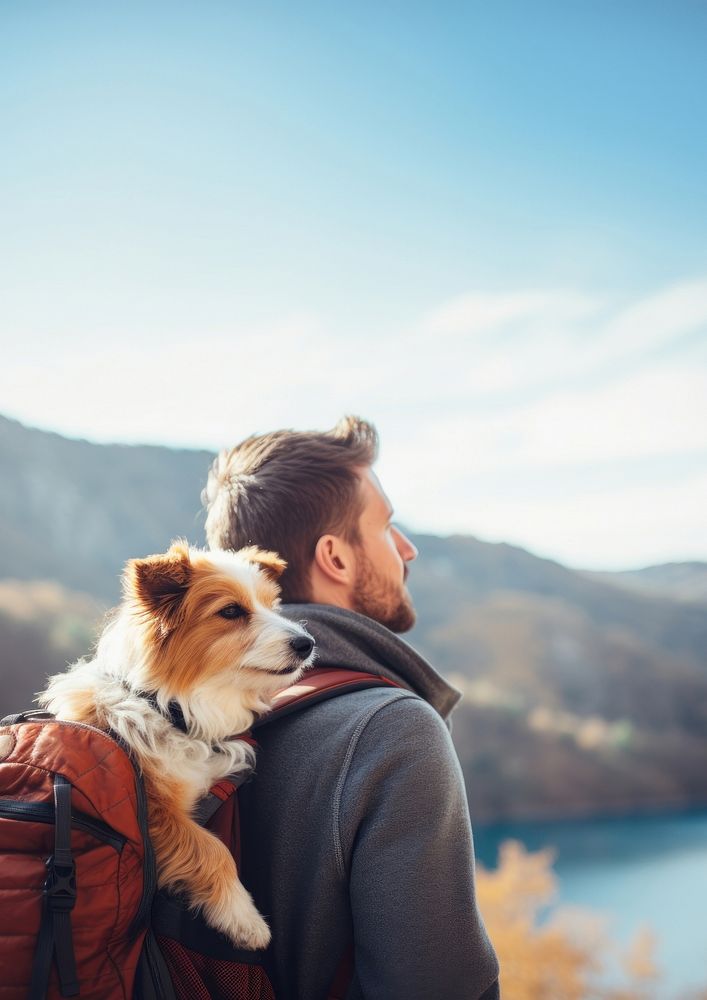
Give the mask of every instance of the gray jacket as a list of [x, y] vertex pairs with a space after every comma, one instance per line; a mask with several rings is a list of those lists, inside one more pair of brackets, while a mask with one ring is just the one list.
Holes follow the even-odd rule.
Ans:
[[257, 775], [240, 789], [244, 881], [272, 929], [273, 939], [266, 963], [278, 1000], [324, 1000], [346, 946], [353, 939], [355, 969], [346, 1000], [497, 1000], [499, 967], [475, 903], [472, 835], [463, 778], [446, 719], [460, 697], [412, 647], [384, 627], [359, 614], [324, 605], [291, 605], [282, 609], [289, 618], [306, 621], [317, 642], [317, 666], [333, 666], [380, 673], [403, 685], [403, 689], [373, 688], [334, 697], [257, 728]]

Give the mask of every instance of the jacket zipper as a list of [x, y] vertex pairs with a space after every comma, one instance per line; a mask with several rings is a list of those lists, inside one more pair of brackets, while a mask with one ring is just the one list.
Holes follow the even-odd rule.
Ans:
[[[42, 802], [30, 802], [19, 800], [0, 799], [0, 818], [3, 818], [52, 824], [54, 823], [54, 803]], [[126, 838], [118, 833], [105, 823], [79, 812], [72, 812], [72, 827], [87, 833], [107, 844], [120, 854], [125, 844]]]

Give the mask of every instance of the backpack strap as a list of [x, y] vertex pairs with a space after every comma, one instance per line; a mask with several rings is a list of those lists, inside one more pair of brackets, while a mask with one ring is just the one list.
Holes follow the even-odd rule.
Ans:
[[403, 686], [381, 675], [348, 669], [331, 667], [321, 667], [307, 671], [297, 683], [279, 691], [273, 699], [273, 710], [253, 723], [252, 730], [256, 728], [318, 702], [349, 692], [372, 687], [400, 687]]
[[70, 913], [76, 902], [76, 881], [75, 864], [71, 851], [71, 783], [59, 773], [54, 778], [55, 824], [54, 854], [47, 860], [47, 877], [44, 885], [42, 913], [29, 993], [30, 1000], [43, 1000], [46, 994], [53, 957], [55, 952], [62, 998], [75, 996], [80, 993], [74, 953], [70, 917]]

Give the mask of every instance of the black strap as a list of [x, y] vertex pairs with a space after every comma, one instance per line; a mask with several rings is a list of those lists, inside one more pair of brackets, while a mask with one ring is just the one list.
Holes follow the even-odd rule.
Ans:
[[167, 963], [151, 928], [146, 933], [138, 964], [134, 983], [133, 1000], [178, 1000]]
[[53, 934], [53, 926], [47, 903], [47, 898], [45, 894], [42, 903], [42, 910], [40, 928], [32, 968], [32, 974], [28, 996], [29, 1000], [45, 1000], [50, 973], [54, 947]]
[[223, 799], [213, 793], [209, 792], [198, 801], [192, 813], [192, 818], [201, 826], [206, 826], [209, 821], [224, 803]]
[[76, 902], [76, 879], [75, 864], [71, 851], [71, 784], [63, 775], [55, 774], [54, 779], [55, 826], [54, 854], [46, 861], [47, 877], [44, 884], [41, 923], [34, 961], [29, 994], [30, 1000], [43, 1000], [47, 991], [53, 954], [56, 959], [61, 994], [64, 998], [79, 995], [79, 985], [73, 946], [70, 913]]
[[132, 693], [144, 698], [153, 709], [168, 720], [172, 725], [184, 734], [188, 733], [188, 727], [183, 712], [179, 703], [175, 700], [170, 701], [164, 710], [160, 704], [156, 693], [137, 690]]

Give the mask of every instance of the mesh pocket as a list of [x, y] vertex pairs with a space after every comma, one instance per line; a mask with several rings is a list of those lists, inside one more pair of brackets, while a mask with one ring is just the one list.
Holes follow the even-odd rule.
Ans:
[[261, 965], [234, 962], [213, 958], [188, 949], [172, 938], [159, 936], [158, 943], [168, 966], [178, 1000], [276, 1000], [268, 977]]

